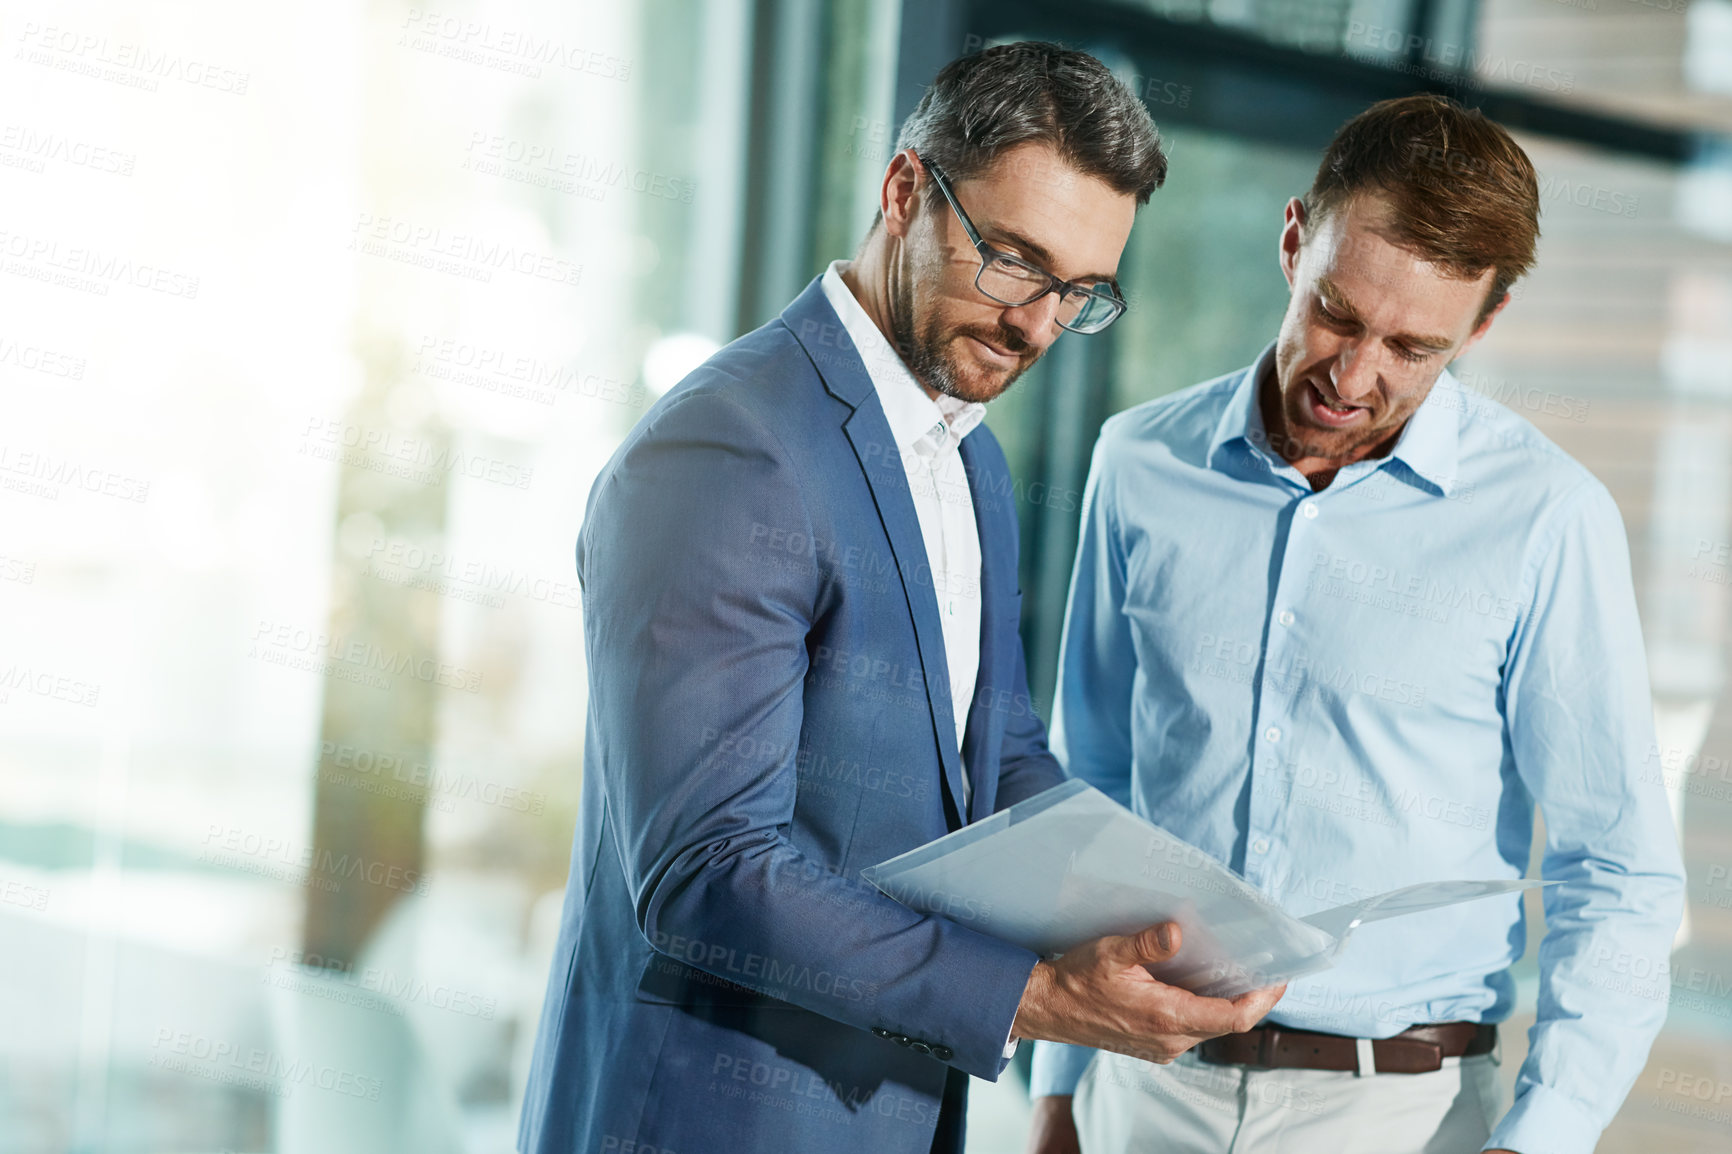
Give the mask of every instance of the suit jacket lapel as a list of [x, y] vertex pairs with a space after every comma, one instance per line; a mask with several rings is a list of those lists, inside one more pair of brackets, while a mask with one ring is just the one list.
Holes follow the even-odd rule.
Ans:
[[[977, 440], [972, 434], [961, 441], [960, 450], [968, 481], [980, 540], [982, 564], [980, 585], [982, 596], [981, 648], [974, 695], [970, 705], [963, 753], [972, 789], [969, 820], [974, 822], [991, 813], [995, 803], [1000, 741], [994, 739], [1003, 731], [992, 728], [992, 713], [1001, 691], [1007, 692], [1015, 680], [1004, 671], [1011, 651], [998, 631], [1006, 623], [1017, 584], [1015, 522], [1001, 513], [996, 503], [1009, 488], [993, 485], [981, 463]], [[1015, 629], [1018, 623], [1010, 619], [1009, 628]]]
[[961, 757], [957, 747], [941, 625], [924, 543], [901, 456], [867, 371], [825, 295], [817, 279], [783, 312], [782, 319], [806, 349], [828, 390], [852, 408], [843, 426], [869, 486], [896, 563], [915, 632], [930, 713], [944, 781], [957, 821], [964, 821]]
[[896, 562], [915, 629], [927, 697], [946, 784], [959, 820], [964, 813], [960, 755], [957, 747], [942, 629], [924, 542], [900, 453], [875, 397], [852, 414], [844, 426], [868, 481]]

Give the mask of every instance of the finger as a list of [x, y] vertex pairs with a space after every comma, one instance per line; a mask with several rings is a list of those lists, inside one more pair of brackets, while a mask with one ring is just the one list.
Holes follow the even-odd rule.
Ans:
[[1264, 1010], [1271, 1008], [1284, 996], [1287, 988], [1286, 982], [1279, 985], [1252, 991], [1233, 1000], [1238, 1003], [1259, 1007]]
[[1136, 934], [1116, 939], [1110, 954], [1114, 961], [1126, 967], [1150, 965], [1168, 960], [1175, 955], [1180, 945], [1181, 937], [1180, 927], [1175, 923], [1169, 922], [1148, 927]]
[[1286, 988], [1286, 983], [1275, 986], [1259, 988], [1233, 997], [1231, 1001], [1238, 1005], [1246, 1005], [1256, 1001], [1267, 999], [1271, 1005], [1283, 995]]
[[1162, 986], [1159, 991], [1163, 996], [1157, 1001], [1162, 1033], [1181, 1034], [1204, 1038], [1241, 1031], [1240, 1024], [1241, 1012], [1235, 1002], [1225, 999], [1198, 996], [1176, 988]]
[[1287, 986], [1283, 985], [1252, 991], [1232, 999], [1233, 1004], [1236, 1008], [1238, 1024], [1235, 1028], [1235, 1032], [1242, 1032], [1253, 1027], [1266, 1016], [1285, 993]]

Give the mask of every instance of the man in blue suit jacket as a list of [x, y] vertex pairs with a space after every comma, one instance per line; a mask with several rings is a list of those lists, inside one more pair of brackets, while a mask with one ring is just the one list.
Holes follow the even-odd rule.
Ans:
[[595, 481], [578, 547], [590, 680], [583, 800], [564, 912], [526, 1098], [519, 1149], [531, 1153], [696, 1154], [711, 1152], [960, 1150], [967, 1074], [997, 1078], [1020, 1037], [1071, 1041], [1168, 1060], [1200, 1039], [1252, 1026], [1274, 998], [1201, 999], [1155, 982], [1142, 966], [1177, 949], [1174, 926], [1092, 943], [1053, 963], [969, 928], [965, 905], [948, 918], [917, 914], [861, 883], [858, 872], [1063, 781], [1028, 693], [1018, 632], [1017, 529], [1006, 460], [979, 415], [1064, 329], [1095, 332], [1124, 310], [1113, 277], [1136, 210], [1164, 178], [1165, 160], [1146, 110], [1094, 59], [1045, 44], [999, 47], [949, 65], [905, 126], [881, 187], [881, 213], [854, 263], [837, 262], [776, 320], [728, 346], [652, 407]]

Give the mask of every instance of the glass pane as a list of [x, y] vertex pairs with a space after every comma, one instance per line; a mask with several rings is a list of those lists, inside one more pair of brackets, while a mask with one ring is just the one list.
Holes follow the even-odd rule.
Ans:
[[192, 21], [114, 1], [19, 25], [0, 91], [16, 116], [0, 137], [0, 197], [8, 207], [0, 350], [0, 638], [0, 1150], [509, 1152], [556, 928], [579, 789], [586, 675], [573, 546], [591, 479], [652, 398], [731, 331], [737, 187], [744, 162], [746, 3], [652, 0], [576, 6], [532, 0], [485, 13], [320, 3], [265, 19], [252, 9], [203, 4]]
[[[1607, 485], [1623, 514], [1647, 647], [1658, 743], [1643, 771], [1666, 784], [1684, 848], [1689, 886], [1686, 919], [1670, 961], [1671, 1012], [1644, 1071], [1597, 1149], [1632, 1154], [1648, 1150], [1710, 1151], [1724, 1145], [1724, 1126], [1694, 1109], [1688, 1089], [1724, 1080], [1732, 1020], [1732, 903], [1724, 898], [1724, 831], [1732, 822], [1732, 794], [1723, 781], [1732, 762], [1732, 713], [1726, 693], [1728, 562], [1732, 537], [1732, 313], [1732, 237], [1716, 235], [1717, 221], [1700, 221], [1695, 206], [1708, 172], [1640, 162], [1523, 136], [1541, 177], [1542, 233], [1538, 266], [1484, 343], [1456, 367], [1461, 380], [1524, 416]], [[1518, 1020], [1505, 1036], [1505, 1074], [1524, 1052], [1539, 979], [1533, 954], [1542, 919], [1530, 918], [1530, 954], [1517, 970], [1524, 991]]]
[[1275, 335], [1288, 295], [1277, 259], [1279, 226], [1286, 201], [1307, 189], [1318, 162], [1315, 152], [1279, 149], [1185, 126], [1162, 127], [1170, 156], [1169, 179], [1140, 213], [1121, 267], [1120, 285], [1130, 309], [1113, 327], [1115, 350], [1111, 386], [1113, 412], [1249, 364]]

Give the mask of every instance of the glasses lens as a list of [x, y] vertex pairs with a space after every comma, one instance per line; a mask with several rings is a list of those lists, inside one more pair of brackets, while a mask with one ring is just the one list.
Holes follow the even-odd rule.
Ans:
[[1046, 292], [1049, 285], [1047, 274], [1005, 257], [994, 257], [984, 264], [976, 280], [977, 288], [989, 297], [1002, 303], [1015, 306], [1028, 303]]
[[1072, 292], [1061, 301], [1057, 316], [1058, 323], [1065, 328], [1082, 333], [1097, 332], [1111, 324], [1123, 311], [1121, 302], [1101, 291], [1089, 292]]

